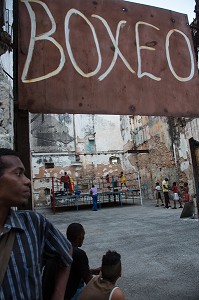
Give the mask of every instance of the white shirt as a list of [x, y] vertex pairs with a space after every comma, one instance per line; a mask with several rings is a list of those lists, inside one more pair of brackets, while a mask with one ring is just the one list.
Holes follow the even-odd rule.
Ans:
[[160, 185], [157, 185], [155, 189], [158, 191], [161, 191], [161, 189]]
[[92, 195], [97, 195], [97, 188], [95, 187], [93, 187], [89, 190], [92, 191]]

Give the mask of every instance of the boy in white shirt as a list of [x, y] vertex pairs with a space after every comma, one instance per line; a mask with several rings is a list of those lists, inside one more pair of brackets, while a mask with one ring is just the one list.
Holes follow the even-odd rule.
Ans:
[[157, 202], [156, 203], [156, 207], [159, 207], [159, 201], [163, 202], [162, 203], [161, 206], [165, 206], [164, 205], [161, 195], [161, 187], [159, 183], [160, 182], [156, 182], [155, 193], [155, 197]]

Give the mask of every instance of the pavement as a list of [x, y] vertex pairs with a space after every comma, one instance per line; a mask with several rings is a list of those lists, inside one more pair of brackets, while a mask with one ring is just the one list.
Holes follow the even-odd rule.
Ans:
[[162, 207], [155, 207], [155, 203], [149, 200], [143, 202], [142, 207], [139, 203], [128, 206], [106, 207], [96, 211], [92, 211], [89, 209], [82, 209], [70, 211], [56, 212], [54, 215], [50, 209], [39, 209], [38, 211], [43, 214], [64, 234], [68, 225], [73, 222], [79, 222], [84, 226], [86, 233], [84, 243], [82, 247], [86, 252], [89, 258], [90, 267], [96, 267], [100, 266], [102, 256], [108, 249], [115, 250], [121, 254], [122, 262], [122, 276], [116, 283], [123, 291], [127, 300], [193, 300], [199, 299], [199, 226], [198, 219], [185, 218], [179, 218], [183, 209], [166, 209]]

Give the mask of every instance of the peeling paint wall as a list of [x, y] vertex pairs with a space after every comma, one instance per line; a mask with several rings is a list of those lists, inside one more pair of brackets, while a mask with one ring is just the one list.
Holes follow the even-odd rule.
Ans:
[[[76, 182], [78, 178], [95, 178], [99, 180], [109, 174], [111, 178], [112, 175], [120, 181], [118, 177], [121, 171], [124, 171], [130, 184], [137, 185], [137, 174], [136, 168], [129, 159], [129, 154], [125, 152], [132, 148], [132, 143], [128, 116], [90, 115], [43, 115], [45, 116], [31, 114], [31, 143], [33, 182], [33, 191], [37, 199], [40, 191], [44, 189], [44, 184], [49, 189], [51, 185], [51, 181], [47, 182], [45, 178], [53, 177], [57, 178], [56, 184], [59, 189], [59, 180], [65, 170]], [[54, 168], [50, 169], [45, 168], [46, 163], [54, 163]], [[116, 157], [120, 163], [118, 164], [112, 164], [110, 159]]]
[[195, 194], [194, 181], [191, 158], [189, 143], [189, 139], [193, 136], [195, 140], [199, 140], [199, 119], [189, 120], [190, 119], [184, 120], [184, 118], [150, 117], [141, 117], [139, 116], [131, 118], [132, 137], [135, 150], [148, 149], [150, 154], [138, 154], [131, 158], [133, 164], [137, 164], [140, 171], [142, 188], [144, 192], [145, 198], [154, 199], [154, 192], [155, 182], [161, 182], [165, 177], [169, 177], [170, 186], [175, 180], [181, 188], [184, 182], [188, 182], [191, 195]]
[[12, 87], [10, 83], [10, 82], [5, 74], [2, 70], [1, 65], [0, 68], [0, 147], [13, 148], [13, 140], [14, 136], [13, 123], [13, 100]]
[[[7, 51], [6, 53], [0, 56], [0, 147], [14, 148], [14, 144], [13, 113], [13, 79], [12, 81], [13, 75], [13, 53]], [[13, 17], [13, 0], [5, 0], [5, 8], [7, 12], [6, 14], [5, 21], [6, 25], [3, 29], [7, 31], [11, 35], [12, 31]]]

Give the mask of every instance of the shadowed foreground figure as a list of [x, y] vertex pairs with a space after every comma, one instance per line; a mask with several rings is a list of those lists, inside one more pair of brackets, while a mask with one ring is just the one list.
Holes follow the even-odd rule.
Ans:
[[43, 258], [55, 257], [56, 256], [60, 258], [56, 280], [55, 289], [50, 300], [63, 300], [66, 285], [72, 261], [71, 255], [72, 251], [72, 247], [70, 242], [44, 217], [38, 213], [31, 211], [16, 211], [11, 208], [27, 204], [30, 194], [30, 181], [25, 175], [25, 168], [18, 155], [15, 151], [4, 148], [0, 148], [0, 299], [27, 300], [42, 300], [42, 280]]
[[78, 300], [125, 300], [125, 297], [123, 293], [120, 288], [115, 286], [115, 284], [118, 278], [121, 277], [121, 256], [115, 251], [111, 251], [109, 250], [104, 256], [103, 254], [102, 262], [101, 271], [100, 275], [94, 277], [84, 288]]
[[[68, 227], [66, 232], [68, 240], [70, 241], [73, 247], [73, 260], [67, 285], [64, 300], [76, 300], [81, 292], [85, 284], [87, 284], [92, 278], [93, 274], [97, 275], [100, 271], [100, 268], [94, 269], [90, 269], [89, 264], [88, 258], [85, 251], [79, 248], [83, 245], [85, 233], [83, 226], [79, 223], [71, 223]], [[55, 258], [48, 261], [44, 270], [43, 277], [43, 300], [50, 300], [52, 292], [55, 281], [55, 274], [57, 266], [57, 259]]]

